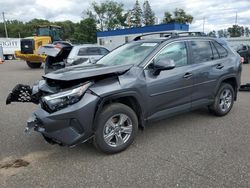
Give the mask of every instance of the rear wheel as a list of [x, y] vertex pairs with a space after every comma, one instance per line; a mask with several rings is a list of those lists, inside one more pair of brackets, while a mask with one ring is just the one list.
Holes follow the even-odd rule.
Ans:
[[223, 116], [230, 112], [231, 108], [232, 108], [234, 103], [234, 99], [235, 93], [233, 88], [230, 84], [224, 83], [220, 86], [220, 87], [218, 92], [215, 98], [214, 104], [210, 106], [209, 107], [210, 111], [214, 114], [218, 116]]
[[249, 64], [250, 64], [250, 56], [246, 59], [246, 63]]
[[38, 63], [34, 62], [26, 61], [27, 65], [31, 68], [33, 69], [40, 68], [42, 63]]
[[138, 119], [134, 111], [129, 107], [123, 104], [119, 103], [115, 103], [105, 107], [102, 111], [97, 118], [97, 128], [94, 139], [94, 143], [97, 148], [103, 152], [108, 153], [115, 153], [120, 152], [126, 149], [130, 145], [131, 145], [136, 135], [138, 128]]

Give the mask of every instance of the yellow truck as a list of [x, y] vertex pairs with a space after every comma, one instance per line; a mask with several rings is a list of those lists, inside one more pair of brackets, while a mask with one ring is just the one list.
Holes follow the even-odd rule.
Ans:
[[46, 55], [41, 54], [40, 56], [37, 52], [37, 51], [39, 47], [48, 44], [52, 43], [55, 41], [61, 41], [62, 29], [60, 26], [50, 25], [48, 26], [39, 26], [37, 27], [35, 36], [29, 37], [22, 39], [21, 40], [21, 50], [19, 51], [15, 51], [15, 56], [25, 61], [30, 68], [39, 68], [41, 65], [43, 61], [44, 63], [46, 59]]

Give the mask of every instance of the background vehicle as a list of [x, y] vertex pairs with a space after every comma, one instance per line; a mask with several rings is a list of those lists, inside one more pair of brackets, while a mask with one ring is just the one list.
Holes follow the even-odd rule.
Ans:
[[104, 47], [98, 45], [90, 44], [86, 44], [84, 45], [78, 45], [73, 47], [66, 61], [66, 66], [78, 64], [85, 61], [90, 60], [91, 63], [95, 63], [98, 60], [105, 55], [109, 53], [109, 50]]
[[199, 108], [208, 107], [210, 111], [217, 116], [223, 116], [229, 113], [237, 97], [237, 92], [239, 87], [242, 67], [240, 56], [229, 48], [225, 42], [218, 39], [204, 36], [189, 36], [167, 34], [157, 39], [145, 40], [141, 37], [114, 50], [99, 60], [96, 64], [73, 66], [53, 72], [44, 76], [42, 80], [34, 85], [31, 91], [31, 86], [18, 85], [8, 97], [6, 103], [8, 104], [14, 101], [23, 102], [33, 102], [40, 105], [29, 120], [27, 126], [27, 130], [33, 128], [44, 136], [48, 142], [71, 146], [81, 143], [94, 137], [94, 142], [98, 149], [107, 153], [116, 153], [124, 150], [134, 141], [139, 126], [144, 127], [146, 123], [165, 118]]
[[36, 36], [30, 37], [25, 38], [21, 40], [21, 50], [15, 52], [16, 57], [17, 57], [25, 61], [30, 68], [38, 68], [41, 66], [42, 62], [45, 62], [46, 56], [47, 55], [41, 55], [37, 54], [37, 51], [40, 46], [48, 44], [53, 42], [54, 41], [60, 41], [61, 39], [62, 32], [62, 28], [58, 26], [52, 25], [48, 26], [38, 26], [36, 30]]
[[237, 47], [237, 52], [240, 56], [244, 58], [244, 63], [250, 63], [250, 46], [248, 45], [241, 45]]
[[109, 50], [101, 46], [93, 44], [76, 45], [74, 46], [70, 44], [65, 44], [61, 43], [61, 44], [50, 45], [46, 45], [42, 47], [38, 50], [38, 53], [44, 54], [48, 55], [45, 65], [45, 74], [68, 66], [83, 64], [94, 63], [98, 60], [105, 55], [109, 53]]
[[15, 59], [15, 51], [19, 51], [21, 49], [20, 44], [20, 40], [22, 39], [18, 38], [0, 38], [0, 46], [2, 46], [3, 50], [4, 59], [6, 60], [10, 60]]

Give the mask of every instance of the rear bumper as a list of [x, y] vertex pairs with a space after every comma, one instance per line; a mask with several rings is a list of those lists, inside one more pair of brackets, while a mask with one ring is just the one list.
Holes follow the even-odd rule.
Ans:
[[75, 104], [54, 113], [49, 113], [44, 110], [40, 108], [35, 111], [30, 119], [28, 120], [26, 130], [31, 130], [33, 127], [35, 131], [40, 132], [44, 136], [59, 144], [71, 146], [81, 143], [85, 141], [93, 135], [93, 131], [92, 126], [96, 107], [99, 97], [86, 93], [82, 99], [82, 100]]
[[19, 58], [23, 60], [38, 63], [45, 62], [46, 58], [46, 57], [45, 55], [31, 54], [22, 54], [21, 51], [15, 51], [15, 54], [16, 58]]

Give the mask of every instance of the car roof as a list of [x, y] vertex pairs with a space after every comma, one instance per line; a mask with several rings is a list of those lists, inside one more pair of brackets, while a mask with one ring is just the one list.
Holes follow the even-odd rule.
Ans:
[[[155, 40], [155, 42], [162, 42], [176, 40], [174, 41], [183, 40], [198, 40], [196, 39], [205, 40], [215, 40], [220, 43], [222, 44], [226, 44], [226, 41], [222, 40], [218, 38], [209, 36], [202, 32], [158, 32], [156, 33], [149, 33], [140, 35], [135, 37], [134, 40], [135, 41], [140, 41], [149, 42], [153, 40]], [[153, 37], [151, 36], [155, 35], [158, 34], [161, 36], [157, 37]]]
[[200, 40], [212, 40], [217, 42], [221, 44], [222, 45], [228, 45], [228, 42], [227, 41], [220, 38], [205, 36], [182, 36], [178, 37], [161, 37], [149, 39], [141, 39], [134, 42], [154, 42], [161, 43], [169, 41], [169, 42], [174, 41], [179, 41]]
[[95, 44], [76, 44], [78, 45], [73, 45], [74, 48], [78, 48], [87, 47], [99, 47], [104, 48], [106, 47]]

